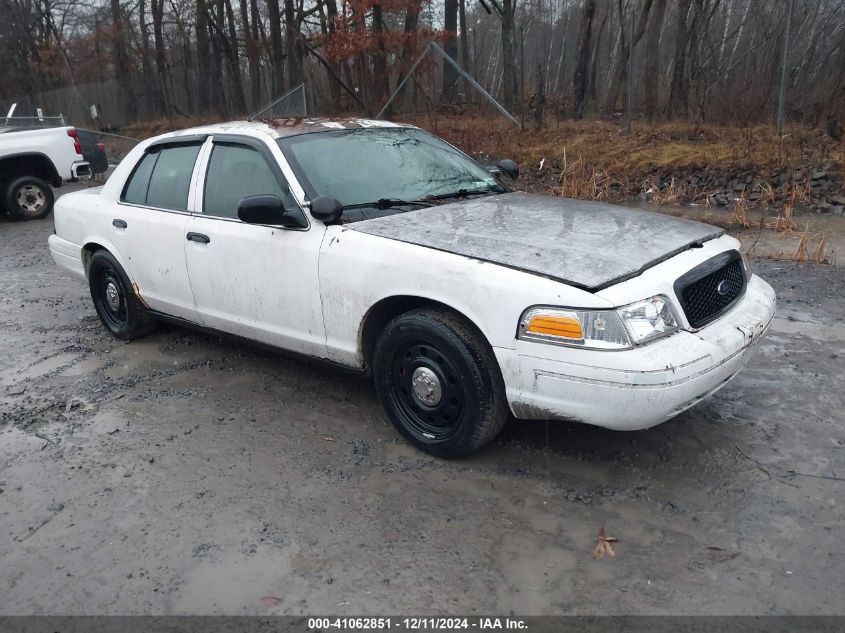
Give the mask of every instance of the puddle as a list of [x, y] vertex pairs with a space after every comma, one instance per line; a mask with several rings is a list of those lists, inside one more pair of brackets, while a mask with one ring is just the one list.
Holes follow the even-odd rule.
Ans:
[[80, 363], [76, 363], [65, 369], [61, 372], [60, 376], [70, 377], [81, 376], [95, 371], [105, 365], [104, 360], [99, 357], [94, 356], [83, 359]]
[[[183, 576], [183, 584], [174, 601], [171, 612], [181, 614], [248, 614], [253, 615], [290, 606], [295, 600], [290, 587], [291, 575], [290, 556], [282, 551], [263, 547], [260, 554], [245, 555], [235, 550], [235, 546], [230, 546], [221, 555], [213, 554], [201, 561]], [[273, 609], [273, 605], [260, 600], [267, 595], [279, 598], [279, 605]]]
[[53, 372], [71, 363], [80, 357], [72, 353], [63, 353], [37, 362], [20, 372], [12, 374], [12, 368], [1, 371], [2, 377], [0, 384], [9, 385], [39, 377]]

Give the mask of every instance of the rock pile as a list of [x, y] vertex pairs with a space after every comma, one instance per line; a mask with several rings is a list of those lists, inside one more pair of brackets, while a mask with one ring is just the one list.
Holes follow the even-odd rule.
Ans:
[[726, 206], [742, 196], [751, 204], [769, 203], [776, 204], [789, 201], [794, 195], [796, 201], [807, 205], [819, 213], [843, 214], [845, 207], [845, 194], [841, 166], [831, 164], [815, 168], [780, 169], [765, 173], [746, 171], [731, 173], [713, 170], [708, 167], [694, 168], [680, 173], [663, 171], [655, 173], [643, 184], [643, 192], [651, 197], [658, 192], [665, 194], [674, 191], [679, 197], [679, 202], [705, 201], [714, 206]]

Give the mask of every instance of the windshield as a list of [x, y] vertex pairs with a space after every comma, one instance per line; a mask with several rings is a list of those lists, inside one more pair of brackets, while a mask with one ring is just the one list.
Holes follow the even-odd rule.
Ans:
[[282, 138], [278, 142], [310, 199], [323, 195], [333, 196], [346, 206], [363, 204], [384, 199], [411, 201], [465, 190], [470, 191], [500, 189], [492, 175], [471, 159], [445, 142], [419, 129], [392, 127], [324, 131]]

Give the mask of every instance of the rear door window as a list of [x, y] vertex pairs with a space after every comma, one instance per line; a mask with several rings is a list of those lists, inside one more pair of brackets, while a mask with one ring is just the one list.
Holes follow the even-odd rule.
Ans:
[[192, 173], [201, 145], [200, 143], [166, 146], [147, 154], [141, 161], [127, 184], [123, 197], [124, 201], [145, 206], [180, 211], [186, 211]]

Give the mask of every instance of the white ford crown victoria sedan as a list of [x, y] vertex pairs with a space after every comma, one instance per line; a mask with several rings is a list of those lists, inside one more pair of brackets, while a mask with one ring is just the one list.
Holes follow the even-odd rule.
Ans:
[[415, 127], [372, 121], [285, 120], [268, 123], [228, 123], [170, 133], [141, 143], [120, 164], [103, 187], [62, 196], [55, 207], [56, 232], [48, 243], [56, 264], [89, 284], [95, 309], [108, 331], [127, 340], [149, 333], [161, 319], [203, 327], [372, 373], [380, 400], [396, 428], [414, 445], [437, 456], [454, 457], [469, 454], [496, 436], [508, 418], [568, 419], [620, 430], [645, 429], [675, 416], [725, 385], [743, 365], [773, 319], [775, 299], [773, 288], [749, 271], [737, 241], [710, 225], [624, 207], [509, 191], [503, 175], [516, 176], [516, 165], [505, 160], [491, 173], [451, 145]]

